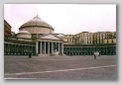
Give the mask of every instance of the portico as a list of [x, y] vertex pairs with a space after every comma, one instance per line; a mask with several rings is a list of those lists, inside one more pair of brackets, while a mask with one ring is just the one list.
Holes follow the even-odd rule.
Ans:
[[37, 40], [36, 43], [36, 54], [40, 56], [45, 56], [58, 55], [63, 55], [64, 51], [63, 53], [63, 42], [64, 41], [60, 40], [61, 39], [51, 34], [48, 35], [44, 36]]

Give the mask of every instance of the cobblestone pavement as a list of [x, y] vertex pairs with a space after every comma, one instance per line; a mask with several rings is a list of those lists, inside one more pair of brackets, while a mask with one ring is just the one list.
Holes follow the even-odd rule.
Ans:
[[96, 60], [93, 59], [93, 56], [49, 56], [43, 57], [33, 56], [33, 57], [29, 59], [28, 56], [5, 56], [4, 59], [4, 77], [5, 79], [21, 78], [29, 78], [34, 79], [38, 78], [44, 80], [80, 80], [117, 80], [117, 68], [116, 64], [117, 61], [116, 56], [98, 56]]

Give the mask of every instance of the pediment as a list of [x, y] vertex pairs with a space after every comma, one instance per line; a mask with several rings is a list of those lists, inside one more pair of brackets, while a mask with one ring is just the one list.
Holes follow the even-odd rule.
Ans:
[[51, 34], [47, 35], [46, 35], [40, 38], [45, 39], [55, 40], [59, 40], [61, 39]]

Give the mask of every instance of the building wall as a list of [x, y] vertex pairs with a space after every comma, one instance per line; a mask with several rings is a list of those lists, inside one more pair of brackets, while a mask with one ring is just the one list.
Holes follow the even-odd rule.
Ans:
[[73, 40], [74, 35], [69, 34], [65, 34], [65, 40], [66, 42], [71, 44], [74, 43], [74, 38]]
[[116, 42], [116, 32], [106, 32], [105, 35], [104, 43], [107, 44], [113, 44], [111, 43], [115, 44]]
[[11, 27], [9, 23], [5, 20], [4, 21], [4, 38], [12, 37], [11, 36]]
[[87, 32], [83, 31], [85, 32], [81, 32], [75, 35], [65, 35], [66, 39], [67, 37], [67, 42], [71, 44], [113, 44], [111, 43], [115, 44], [116, 42], [116, 32], [93, 32], [95, 33], [91, 32]]
[[90, 32], [82, 32], [77, 34], [76, 35], [76, 41], [77, 39], [76, 44], [93, 44], [93, 39], [92, 35], [94, 35]]
[[93, 34], [93, 44], [104, 44], [105, 32], [96, 32], [94, 33]]

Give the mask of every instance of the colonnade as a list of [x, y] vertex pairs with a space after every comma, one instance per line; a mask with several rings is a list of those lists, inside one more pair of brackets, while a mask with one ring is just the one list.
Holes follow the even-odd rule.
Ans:
[[63, 55], [64, 51], [63, 48], [64, 50], [63, 43], [62, 42], [58, 42], [44, 41], [37, 41], [36, 44], [36, 54], [39, 55]]
[[110, 45], [106, 44], [108, 45], [103, 44], [105, 45], [97, 45], [99, 46], [93, 45], [64, 45], [64, 53], [65, 55], [74, 56], [79, 55], [77, 56], [84, 55], [93, 55], [94, 52], [97, 51], [101, 54], [99, 55], [116, 55], [116, 45], [114, 44]]
[[29, 45], [25, 44], [23, 44], [17, 43], [19, 44], [13, 43], [4, 43], [4, 55], [28, 55], [30, 53], [33, 55], [35, 55], [35, 45], [27, 44]]

